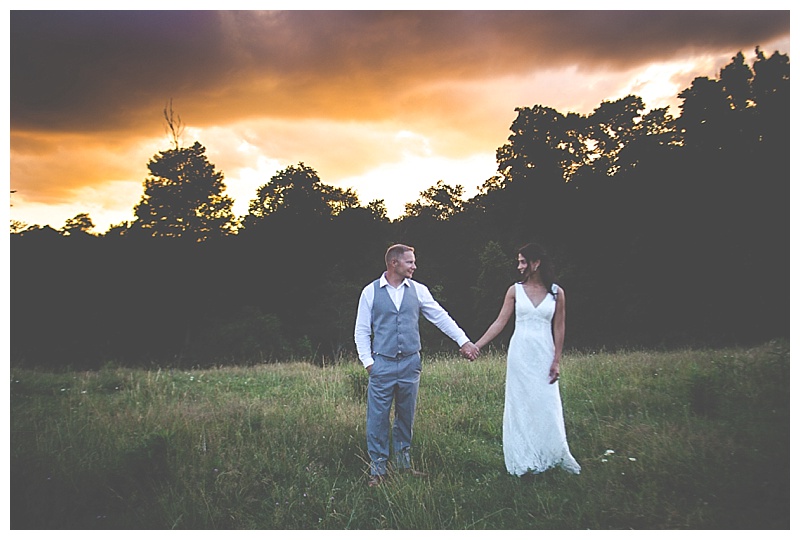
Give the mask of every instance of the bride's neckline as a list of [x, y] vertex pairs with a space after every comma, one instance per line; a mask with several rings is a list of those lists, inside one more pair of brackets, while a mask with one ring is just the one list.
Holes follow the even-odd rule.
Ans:
[[547, 297], [548, 293], [545, 287], [543, 285], [542, 287], [545, 293], [537, 304], [534, 300], [528, 293], [523, 283], [520, 282], [519, 284], [522, 290], [526, 297], [536, 310], [544, 301]]

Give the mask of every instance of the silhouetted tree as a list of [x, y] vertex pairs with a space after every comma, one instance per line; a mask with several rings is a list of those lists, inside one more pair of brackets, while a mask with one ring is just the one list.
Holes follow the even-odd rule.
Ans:
[[725, 138], [726, 118], [730, 111], [730, 105], [721, 82], [707, 77], [699, 77], [694, 79], [691, 86], [677, 95], [684, 101], [680, 106], [682, 111], [677, 123], [685, 145], [689, 148], [704, 151], [717, 151], [723, 148]]
[[754, 76], [752, 80], [752, 95], [757, 106], [758, 128], [761, 142], [776, 148], [779, 155], [784, 153], [788, 150], [790, 140], [789, 123], [785, 121], [787, 112], [790, 108], [789, 57], [775, 52], [768, 59], [760, 49], [756, 48], [757, 58], [753, 66]]
[[23, 230], [18, 233], [18, 236], [33, 239], [52, 239], [61, 237], [60, 233], [48, 225], [42, 226], [36, 224], [28, 226]]
[[745, 62], [744, 55], [740, 52], [732, 58], [731, 62], [720, 70], [720, 81], [730, 105], [732, 111], [741, 112], [753, 107], [755, 105], [753, 92], [751, 84], [754, 74], [750, 67]]
[[587, 159], [580, 135], [584, 122], [582, 117], [574, 113], [562, 114], [551, 108], [537, 105], [532, 108], [524, 107], [515, 109], [518, 115], [510, 127], [512, 133], [508, 139], [510, 141], [497, 150], [498, 171], [512, 182], [536, 176], [538, 182], [562, 184], [564, 180], [568, 180], [571, 173]]
[[651, 110], [640, 117], [640, 121], [636, 122], [633, 128], [633, 135], [627, 143], [626, 149], [616, 164], [624, 171], [633, 170], [640, 162], [649, 161], [654, 158], [656, 154], [661, 154], [675, 148], [679, 145], [679, 140], [675, 120], [666, 107]]
[[376, 219], [380, 221], [388, 221], [388, 213], [386, 205], [384, 199], [376, 199], [368, 203], [366, 207], [374, 217]]
[[88, 213], [80, 213], [73, 217], [66, 220], [64, 227], [62, 227], [61, 231], [66, 234], [72, 236], [72, 235], [89, 234], [94, 227], [94, 223]]
[[628, 97], [612, 102], [603, 102], [586, 120], [584, 128], [579, 131], [579, 139], [583, 146], [581, 153], [588, 157], [588, 165], [595, 169], [599, 175], [614, 176], [620, 169], [619, 161], [621, 154], [627, 150], [637, 134], [636, 128], [641, 118], [640, 114], [645, 109], [641, 98], [633, 96]]
[[405, 204], [405, 213], [403, 217], [428, 217], [437, 221], [445, 221], [452, 218], [464, 209], [464, 202], [463, 197], [464, 189], [462, 185], [450, 186], [439, 180], [437, 184], [420, 193], [420, 197], [416, 202]]
[[225, 188], [223, 177], [208, 160], [205, 154], [206, 150], [198, 141], [190, 147], [168, 150], [157, 154], [148, 164], [151, 175], [145, 182], [145, 192], [134, 210], [137, 219], [134, 223], [134, 227], [149, 236], [187, 239], [201, 241], [230, 234], [236, 229], [236, 219], [232, 211], [233, 200], [224, 194]]
[[344, 190], [322, 183], [316, 171], [301, 162], [296, 166], [292, 165], [276, 173], [269, 182], [258, 189], [256, 197], [249, 203], [249, 213], [244, 220], [245, 228], [255, 225], [265, 218], [276, 215], [328, 220], [346, 209], [359, 206], [358, 196], [350, 189]]
[[104, 235], [110, 237], [115, 237], [124, 236], [130, 229], [130, 223], [126, 221], [119, 223], [110, 225], [109, 228]]
[[22, 221], [18, 220], [13, 220], [13, 218], [10, 222], [10, 230], [11, 234], [19, 234], [25, 230], [28, 226], [28, 224]]

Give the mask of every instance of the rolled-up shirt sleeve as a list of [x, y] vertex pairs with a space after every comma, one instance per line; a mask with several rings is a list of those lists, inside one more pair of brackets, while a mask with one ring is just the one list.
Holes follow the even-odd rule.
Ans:
[[455, 321], [433, 297], [428, 288], [424, 285], [418, 282], [413, 282], [415, 286], [420, 304], [423, 316], [432, 323], [461, 347], [470, 340], [464, 331], [459, 327]]
[[355, 343], [359, 359], [365, 368], [371, 365], [374, 361], [372, 357], [371, 345], [372, 323], [372, 305], [374, 293], [373, 287], [370, 283], [362, 292], [359, 299], [354, 335]]

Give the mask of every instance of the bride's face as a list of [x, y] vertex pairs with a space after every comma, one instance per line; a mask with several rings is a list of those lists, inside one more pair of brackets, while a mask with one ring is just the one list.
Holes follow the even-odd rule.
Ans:
[[540, 263], [540, 260], [529, 262], [520, 254], [518, 256], [518, 271], [523, 278], [527, 278], [532, 274], [536, 272]]
[[518, 271], [521, 275], [525, 275], [528, 268], [528, 263], [526, 259], [520, 254], [519, 256], [518, 254]]

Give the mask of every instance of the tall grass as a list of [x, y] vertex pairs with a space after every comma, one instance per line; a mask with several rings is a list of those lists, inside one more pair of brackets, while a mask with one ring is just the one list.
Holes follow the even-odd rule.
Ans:
[[689, 350], [670, 352], [640, 351], [567, 355], [563, 362], [561, 388], [570, 448], [584, 469], [579, 476], [554, 469], [527, 481], [505, 473], [501, 443], [505, 364], [501, 354], [490, 354], [471, 364], [455, 357], [426, 358], [415, 430], [414, 465], [430, 473], [424, 480], [396, 474], [380, 488], [366, 487], [367, 459], [364, 430], [366, 373], [353, 363], [320, 368], [303, 363], [182, 371], [150, 371], [108, 367], [96, 372], [51, 373], [11, 369], [11, 527], [22, 529], [789, 529], [789, 344], [775, 342], [753, 349]]

